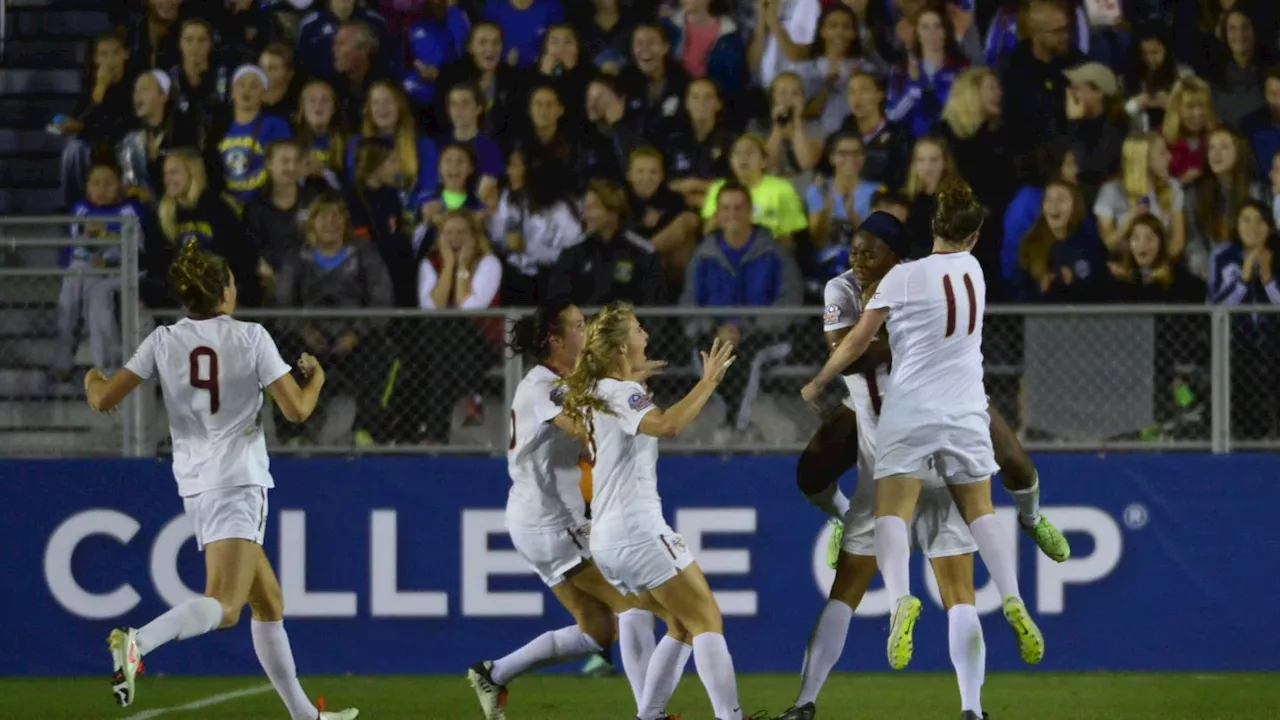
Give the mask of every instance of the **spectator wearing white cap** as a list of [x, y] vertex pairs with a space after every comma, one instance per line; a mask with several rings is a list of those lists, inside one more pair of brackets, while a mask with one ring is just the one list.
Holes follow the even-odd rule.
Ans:
[[263, 98], [269, 79], [261, 69], [253, 65], [242, 65], [232, 76], [232, 114], [229, 125], [219, 137], [216, 146], [226, 190], [243, 203], [267, 183], [265, 163], [267, 146], [274, 141], [290, 138], [292, 134], [286, 120], [263, 111]]
[[1064, 75], [1070, 83], [1067, 95], [1065, 137], [1070, 142], [1079, 165], [1078, 183], [1088, 206], [1092, 204], [1102, 183], [1117, 172], [1128, 122], [1116, 76], [1107, 66], [1097, 62], [1087, 62], [1065, 71]]
[[163, 155], [172, 145], [172, 118], [169, 102], [172, 81], [169, 75], [159, 70], [151, 70], [140, 75], [133, 85], [133, 108], [140, 127], [129, 132], [115, 148], [126, 193], [151, 204], [162, 194]]

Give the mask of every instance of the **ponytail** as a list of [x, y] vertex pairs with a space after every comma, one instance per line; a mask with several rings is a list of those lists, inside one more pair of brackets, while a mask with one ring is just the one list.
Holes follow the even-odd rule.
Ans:
[[567, 390], [561, 409], [566, 418], [586, 427], [595, 413], [612, 414], [605, 400], [594, 394], [599, 381], [606, 378], [614, 367], [614, 357], [627, 342], [630, 330], [629, 322], [635, 315], [627, 305], [615, 304], [606, 307], [588, 323], [585, 333], [584, 347], [572, 371], [558, 383]]

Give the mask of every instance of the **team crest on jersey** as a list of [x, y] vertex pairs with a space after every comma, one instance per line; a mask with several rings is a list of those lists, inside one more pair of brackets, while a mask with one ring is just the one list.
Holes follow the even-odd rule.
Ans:
[[628, 398], [628, 406], [633, 411], [641, 411], [651, 406], [652, 402], [648, 396], [642, 393], [635, 393]]
[[681, 535], [677, 534], [669, 535], [669, 544], [675, 549], [685, 552], [687, 551], [687, 546], [685, 541]]
[[827, 306], [823, 315], [823, 322], [828, 325], [838, 323], [841, 318], [841, 313], [840, 308], [836, 305], [832, 304]]
[[632, 263], [628, 261], [621, 261], [615, 264], [614, 271], [614, 280], [621, 283], [627, 283], [631, 281], [633, 277], [633, 272], [634, 268]]
[[550, 397], [552, 403], [557, 406], [562, 406], [565, 397], [567, 393], [567, 388], [562, 385], [557, 385], [551, 390]]

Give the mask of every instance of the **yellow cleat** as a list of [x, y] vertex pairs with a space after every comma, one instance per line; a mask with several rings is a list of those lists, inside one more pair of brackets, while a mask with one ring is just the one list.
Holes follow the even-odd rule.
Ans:
[[909, 664], [913, 653], [913, 630], [922, 608], [920, 600], [913, 596], [908, 595], [899, 599], [894, 607], [891, 619], [890, 633], [887, 648], [887, 654], [890, 667], [896, 670], [902, 670]]
[[1021, 656], [1026, 663], [1033, 665], [1038, 664], [1043, 659], [1045, 648], [1044, 638], [1040, 630], [1031, 617], [1029, 612], [1021, 599], [1011, 596], [1005, 598], [1003, 602], [1003, 613], [1006, 620], [1014, 631], [1018, 643]]

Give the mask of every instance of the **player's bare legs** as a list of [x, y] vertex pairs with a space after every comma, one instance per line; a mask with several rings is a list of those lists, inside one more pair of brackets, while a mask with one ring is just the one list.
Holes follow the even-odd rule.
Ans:
[[1005, 618], [1014, 629], [1023, 659], [1030, 664], [1036, 664], [1043, 658], [1044, 640], [1021, 599], [1014, 556], [1004, 540], [992, 506], [989, 477], [974, 482], [960, 483], [948, 482], [948, 488], [964, 520], [968, 524], [985, 564], [1002, 595]]
[[709, 695], [717, 720], [742, 720], [732, 659], [723, 635], [723, 620], [718, 606], [702, 571], [696, 563], [692, 563], [672, 578], [649, 592], [654, 600], [692, 635], [693, 652], [698, 673]]
[[851, 619], [877, 571], [875, 556], [857, 555], [843, 551], [839, 554], [836, 576], [831, 588], [828, 601], [818, 618], [808, 641], [802, 672], [801, 687], [794, 705], [776, 720], [812, 720], [816, 713], [816, 700], [828, 676], [843, 652]]
[[797, 462], [797, 485], [808, 500], [829, 515], [833, 527], [828, 546], [828, 563], [833, 569], [837, 566], [843, 535], [843, 519], [849, 508], [849, 500], [839, 487], [839, 479], [856, 465], [858, 456], [857, 419], [854, 411], [842, 404], [825, 416]]
[[933, 558], [930, 562], [938, 585], [944, 608], [948, 615], [948, 632], [950, 657], [955, 669], [960, 693], [963, 717], [980, 719], [984, 716], [981, 707], [981, 688], [984, 682], [986, 650], [982, 629], [975, 603], [975, 593], [973, 579], [973, 554]]
[[910, 539], [908, 530], [922, 486], [921, 479], [899, 475], [876, 479], [875, 539], [876, 558], [892, 603], [892, 611], [887, 653], [890, 667], [903, 670], [910, 661], [913, 651], [913, 629], [922, 607], [919, 599], [911, 595], [909, 576]]
[[1059, 563], [1070, 557], [1070, 546], [1064, 535], [1039, 512], [1039, 497], [1038, 474], [1034, 465], [1013, 430], [994, 406], [989, 406], [990, 428], [996, 463], [1000, 468], [1003, 485], [1014, 500], [1021, 528], [1032, 537], [1045, 555]]
[[[608, 583], [594, 563], [587, 560], [567, 577], [567, 583], [609, 609], [611, 614], [617, 616], [617, 636], [623, 669], [635, 697], [638, 709], [643, 709], [643, 696], [652, 656], [655, 651], [654, 614], [651, 608], [645, 608], [637, 596], [624, 596]], [[610, 643], [601, 642], [601, 647], [608, 647]], [[679, 667], [682, 673], [684, 664]]]

